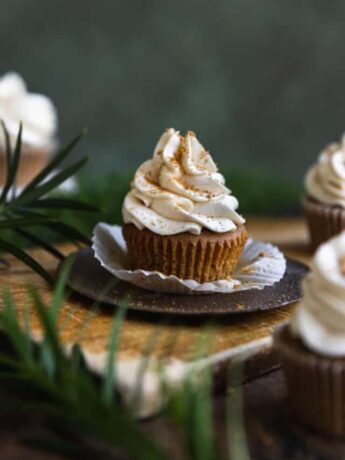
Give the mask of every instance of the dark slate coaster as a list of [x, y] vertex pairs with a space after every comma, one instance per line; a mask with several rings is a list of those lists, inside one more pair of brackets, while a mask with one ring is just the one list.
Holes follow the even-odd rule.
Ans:
[[300, 282], [309, 269], [304, 264], [287, 258], [287, 270], [282, 280], [271, 287], [267, 287], [262, 290], [255, 289], [229, 294], [185, 295], [175, 295], [148, 291], [131, 285], [116, 278], [102, 267], [99, 262], [94, 256], [92, 248], [83, 248], [74, 254], [75, 258], [68, 280], [68, 286], [76, 292], [105, 304], [116, 306], [123, 299], [127, 300], [129, 309], [140, 311], [181, 315], [193, 315], [238, 314], [275, 309], [296, 302], [301, 299]]

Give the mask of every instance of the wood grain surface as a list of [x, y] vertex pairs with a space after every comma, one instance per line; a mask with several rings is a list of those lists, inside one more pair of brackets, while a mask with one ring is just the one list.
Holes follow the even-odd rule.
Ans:
[[[345, 458], [345, 442], [318, 435], [298, 424], [291, 413], [286, 394], [286, 386], [280, 370], [262, 376], [245, 384], [243, 388], [245, 416], [245, 431], [250, 450], [251, 460], [336, 460]], [[58, 460], [59, 456], [37, 453], [23, 445], [22, 441], [29, 436], [42, 435], [48, 430], [43, 420], [33, 415], [25, 419], [19, 414], [13, 413], [0, 422], [0, 459], [27, 459], [34, 460], [47, 459]], [[287, 254], [305, 262], [310, 261], [310, 255], [306, 249], [306, 231], [301, 221], [285, 220], [249, 220], [248, 229], [255, 238], [268, 240], [280, 245]], [[180, 435], [163, 418], [157, 417], [143, 423], [142, 428], [153, 438], [163, 445], [169, 453], [180, 460], [187, 458], [181, 450]], [[0, 281], [4, 285], [10, 281], [18, 300], [25, 301], [25, 290], [23, 286], [26, 281], [36, 281], [41, 291], [48, 299], [50, 295], [46, 285], [24, 267], [10, 259], [11, 270], [1, 270]], [[226, 422], [226, 401], [224, 396], [218, 394], [214, 399], [214, 415], [216, 442], [222, 454], [227, 458], [228, 446]], [[85, 316], [84, 309], [91, 310], [84, 304], [75, 301], [67, 303], [62, 316], [69, 312], [75, 324], [79, 324]], [[272, 319], [262, 316], [255, 334], [264, 334], [272, 328]], [[228, 333], [225, 340], [226, 346], [230, 343], [238, 343], [241, 333], [235, 334], [231, 341]], [[290, 316], [292, 307], [281, 313], [280, 318], [275, 317], [275, 322]], [[137, 329], [133, 325], [132, 334], [128, 333], [127, 338], [132, 335], [130, 344], [139, 344], [138, 339], [132, 336]], [[131, 346], [131, 351], [122, 350], [121, 354], [125, 359], [134, 351]], [[246, 337], [249, 333], [250, 324], [242, 325]], [[185, 356], [184, 349], [174, 349], [179, 356]], [[254, 354], [253, 360], [248, 360], [254, 367], [258, 364]], [[95, 349], [98, 345], [93, 346], [85, 339], [84, 344]], [[128, 318], [128, 324], [139, 321], [132, 318]], [[6, 394], [0, 393], [0, 400], [6, 400]], [[223, 349], [219, 338], [217, 344], [218, 349]], [[101, 317], [110, 314], [102, 312]], [[38, 251], [37, 257], [43, 257]], [[50, 264], [52, 270], [55, 264]], [[70, 247], [64, 249], [69, 252]], [[186, 337], [187, 331], [182, 334]], [[226, 324], [223, 330], [227, 330]]]

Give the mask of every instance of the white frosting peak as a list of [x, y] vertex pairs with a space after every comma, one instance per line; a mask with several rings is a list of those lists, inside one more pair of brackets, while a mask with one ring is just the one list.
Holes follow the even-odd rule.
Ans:
[[140, 166], [135, 174], [131, 190], [126, 196], [123, 207], [123, 217], [125, 223], [132, 223], [140, 229], [147, 228], [158, 234], [167, 235], [188, 232], [195, 234], [200, 234], [203, 227], [215, 232], [226, 232], [235, 230], [237, 226], [244, 223], [244, 219], [236, 212], [238, 202], [225, 185], [224, 177], [217, 172], [217, 168], [210, 155], [199, 142], [194, 133], [188, 132], [185, 136], [181, 136], [179, 132], [171, 128], [165, 131], [159, 140], [154, 150], [153, 158], [145, 162]]
[[339, 143], [330, 144], [320, 155], [316, 164], [311, 167], [307, 173], [305, 181], [305, 186], [309, 196], [323, 203], [331, 205], [337, 205], [345, 207], [345, 135]]
[[292, 331], [301, 338], [307, 347], [316, 352], [325, 355], [335, 357], [345, 357], [345, 231], [339, 235], [320, 246], [313, 260], [312, 271], [303, 282], [303, 293], [304, 297], [302, 305], [296, 312], [291, 323]]
[[[24, 81], [21, 76], [15, 73], [7, 73], [0, 80], [0, 120], [3, 120], [10, 135], [11, 144], [14, 145], [17, 137], [20, 121], [23, 125], [22, 141], [30, 145], [40, 148], [50, 148], [54, 141], [54, 137], [57, 126], [57, 117], [56, 110], [50, 99], [42, 95], [28, 92]], [[0, 128], [0, 145], [4, 145], [4, 139], [3, 130]]]

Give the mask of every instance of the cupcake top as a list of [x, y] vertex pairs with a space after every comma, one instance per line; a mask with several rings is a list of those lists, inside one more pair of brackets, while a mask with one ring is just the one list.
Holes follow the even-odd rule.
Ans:
[[[24, 81], [21, 76], [15, 73], [6, 73], [0, 80], [0, 120], [3, 120], [9, 133], [11, 145], [14, 146], [17, 138], [20, 121], [23, 125], [22, 138], [22, 142], [33, 147], [46, 149], [53, 147], [57, 124], [57, 117], [56, 110], [50, 99], [43, 95], [28, 92]], [[0, 129], [0, 146], [4, 147], [4, 134], [2, 129]]]
[[345, 231], [339, 235], [320, 246], [313, 260], [312, 271], [303, 282], [303, 293], [304, 297], [302, 305], [293, 316], [291, 327], [292, 332], [298, 336], [308, 348], [317, 353], [332, 357], [345, 357]]
[[190, 131], [184, 136], [172, 128], [165, 131], [157, 143], [152, 158], [141, 165], [135, 174], [130, 191], [125, 198], [123, 206], [123, 218], [125, 223], [132, 223], [139, 229], [147, 228], [153, 232], [162, 235], [171, 235], [186, 232], [198, 235], [205, 228], [218, 233], [233, 231], [246, 221], [235, 211], [238, 207], [238, 202], [225, 185], [225, 179], [219, 172], [210, 155], [199, 142], [194, 133]]
[[329, 144], [321, 153], [316, 164], [311, 167], [307, 173], [305, 180], [305, 187], [309, 196], [324, 204], [337, 205], [345, 207], [345, 137], [344, 135], [340, 143]]

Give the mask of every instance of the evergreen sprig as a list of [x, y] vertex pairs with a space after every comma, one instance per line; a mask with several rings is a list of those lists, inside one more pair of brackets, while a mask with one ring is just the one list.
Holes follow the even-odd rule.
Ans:
[[[68, 357], [60, 340], [58, 320], [59, 312], [65, 301], [65, 285], [73, 258], [67, 258], [56, 282], [50, 303], [46, 304], [37, 290], [33, 286], [28, 286], [28, 299], [24, 313], [20, 315], [9, 290], [3, 292], [3, 307], [0, 311], [0, 328], [8, 343], [7, 349], [2, 345], [0, 356], [0, 389], [9, 394], [8, 405], [0, 404], [0, 414], [8, 410], [30, 414], [35, 413], [44, 415], [53, 429], [43, 438], [29, 438], [25, 440], [33, 447], [75, 458], [125, 458], [145, 460], [167, 460], [172, 458], [160, 443], [160, 439], [154, 439], [143, 431], [139, 423], [135, 420], [132, 406], [124, 406], [116, 390], [116, 358], [123, 320], [126, 314], [126, 301], [124, 300], [114, 314], [113, 325], [110, 329], [108, 345], [108, 359], [101, 379], [95, 377], [87, 370], [81, 349], [76, 344]], [[212, 402], [212, 385], [210, 369], [202, 369], [190, 374], [177, 392], [167, 392], [170, 402], [162, 416], [168, 420], [183, 434], [180, 449], [184, 456], [192, 460], [213, 460], [219, 458], [213, 435]], [[33, 313], [39, 318], [43, 332], [40, 344], [31, 342], [30, 317]], [[195, 358], [205, 356], [208, 341], [196, 344]], [[142, 372], [138, 373], [138, 390], [146, 371], [147, 359], [145, 355]], [[156, 338], [156, 330], [148, 344], [148, 351]], [[162, 372], [162, 391], [164, 391], [164, 372]]]
[[[67, 259], [54, 290], [50, 305], [45, 304], [39, 292], [32, 286], [28, 288], [28, 297], [31, 307], [40, 320], [44, 332], [41, 344], [33, 344], [30, 338], [30, 310], [28, 306], [23, 319], [20, 320], [10, 291], [6, 290], [3, 294], [3, 308], [0, 314], [0, 327], [10, 346], [10, 351], [0, 353], [0, 387], [5, 388], [12, 395], [10, 409], [29, 413], [33, 411], [49, 417], [75, 437], [78, 436], [79, 445], [67, 446], [66, 441], [54, 442], [48, 439], [35, 440], [35, 445], [46, 449], [76, 453], [76, 449], [84, 449], [89, 437], [96, 438], [107, 446], [126, 454], [130, 458], [144, 460], [163, 460], [168, 458], [162, 449], [144, 434], [130, 412], [123, 405], [114, 391], [114, 364], [121, 326], [126, 310], [125, 303], [115, 313], [109, 339], [109, 357], [102, 382], [95, 378], [86, 368], [81, 350], [78, 345], [74, 346], [70, 357], [66, 357], [66, 351], [60, 341], [57, 322], [59, 310], [65, 300], [64, 291], [68, 272], [72, 259]], [[97, 448], [89, 446], [87, 451], [95, 454]], [[103, 458], [99, 451], [98, 458]], [[1, 406], [0, 411], [5, 409]]]
[[[63, 254], [41, 236], [45, 230], [53, 231], [65, 239], [89, 244], [91, 240], [79, 230], [66, 223], [62, 222], [52, 215], [51, 211], [60, 210], [86, 211], [90, 212], [97, 211], [96, 207], [77, 200], [65, 198], [50, 198], [46, 196], [81, 169], [89, 158], [85, 157], [69, 166], [58, 170], [63, 162], [69, 155], [84, 135], [85, 131], [78, 135], [65, 147], [60, 150], [54, 158], [18, 193], [16, 178], [21, 160], [22, 148], [22, 125], [20, 125], [14, 149], [12, 149], [9, 134], [3, 121], [1, 121], [1, 127], [4, 133], [6, 156], [6, 179], [0, 195], [0, 250], [10, 253], [27, 265], [47, 281], [53, 285], [54, 279], [40, 263], [36, 261], [18, 245], [12, 243], [13, 237], [10, 236], [14, 234], [19, 235], [25, 240], [45, 250], [58, 259], [63, 259]], [[4, 230], [9, 237], [4, 236]], [[39, 227], [39, 233], [35, 229]]]
[[[124, 406], [116, 390], [116, 372], [117, 352], [122, 326], [126, 313], [125, 299], [115, 312], [108, 342], [108, 359], [101, 379], [94, 377], [87, 368], [80, 347], [76, 344], [68, 357], [58, 334], [70, 319], [58, 322], [60, 309], [66, 301], [66, 282], [74, 257], [68, 257], [55, 284], [50, 303], [45, 303], [40, 294], [32, 285], [28, 287], [26, 308], [21, 307], [22, 315], [17, 314], [18, 309], [8, 289], [4, 289], [2, 307], [0, 311], [0, 329], [8, 344], [7, 348], [2, 345], [0, 355], [0, 390], [6, 390], [7, 402], [0, 404], [0, 415], [8, 410], [30, 414], [37, 413], [45, 416], [52, 430], [42, 438], [26, 438], [30, 446], [74, 458], [165, 460], [176, 458], [169, 455], [158, 437], [154, 439], [144, 431], [134, 416], [135, 405]], [[162, 368], [162, 392], [166, 388], [169, 404], [161, 416], [172, 423], [171, 427], [183, 435], [179, 449], [187, 460], [213, 460], [220, 458], [214, 436], [211, 369], [203, 368], [190, 373], [177, 391], [171, 391], [165, 383], [164, 372]], [[241, 394], [235, 387], [230, 392], [228, 415], [231, 427], [228, 434], [230, 444], [229, 455], [223, 457], [232, 460], [239, 458], [249, 459], [244, 430]], [[194, 360], [207, 356], [214, 331], [209, 327], [195, 345]], [[152, 346], [160, 330], [158, 325], [148, 342], [147, 351], [138, 375], [137, 389], [141, 390]], [[39, 318], [43, 332], [40, 343], [33, 343], [30, 328], [30, 317], [33, 313]], [[236, 382], [241, 381], [241, 375], [236, 371]], [[143, 396], [137, 395], [137, 401]]]
[[[7, 130], [2, 122], [5, 138], [7, 170], [5, 183], [0, 196], [0, 250], [12, 253], [54, 286], [51, 303], [46, 304], [37, 290], [32, 286], [28, 288], [28, 298], [31, 307], [40, 320], [43, 330], [43, 339], [40, 344], [32, 343], [30, 329], [30, 309], [25, 310], [23, 319], [16, 314], [18, 310], [9, 291], [5, 289], [0, 314], [0, 328], [7, 341], [8, 348], [0, 347], [0, 388], [6, 389], [10, 399], [0, 405], [0, 412], [8, 409], [30, 414], [34, 411], [48, 417], [54, 428], [54, 435], [27, 440], [33, 446], [74, 458], [119, 458], [118, 453], [132, 459], [149, 460], [162, 460], [170, 458], [162, 446], [143, 431], [130, 410], [124, 406], [114, 390], [116, 383], [116, 360], [122, 322], [126, 312], [125, 301], [116, 312], [109, 338], [108, 357], [103, 379], [99, 380], [88, 371], [80, 347], [75, 345], [69, 357], [60, 341], [57, 322], [60, 308], [65, 301], [65, 285], [72, 259], [67, 259], [57, 282], [42, 266], [20, 247], [5, 239], [2, 233], [9, 231], [44, 249], [58, 259], [63, 259], [63, 254], [34, 230], [38, 227], [53, 230], [65, 238], [89, 244], [88, 238], [74, 227], [53, 217], [50, 210], [94, 211], [93, 207], [74, 199], [46, 197], [58, 186], [82, 167], [86, 159], [79, 160], [71, 166], [54, 173], [79, 141], [83, 133], [71, 141], [19, 194], [11, 193], [16, 187], [16, 176], [20, 162], [22, 129], [20, 125], [15, 148], [12, 152]], [[173, 421], [183, 433], [184, 444], [181, 448], [191, 460], [213, 460], [218, 457], [213, 435], [211, 373], [205, 369], [198, 377], [198, 387], [192, 375], [171, 399], [164, 416]], [[155, 341], [155, 334], [148, 343], [147, 352], [139, 371], [137, 385], [138, 391], [134, 403], [140, 402], [140, 391], [152, 345]], [[237, 443], [235, 451], [241, 453], [241, 443]], [[231, 419], [234, 428], [238, 417]]]

